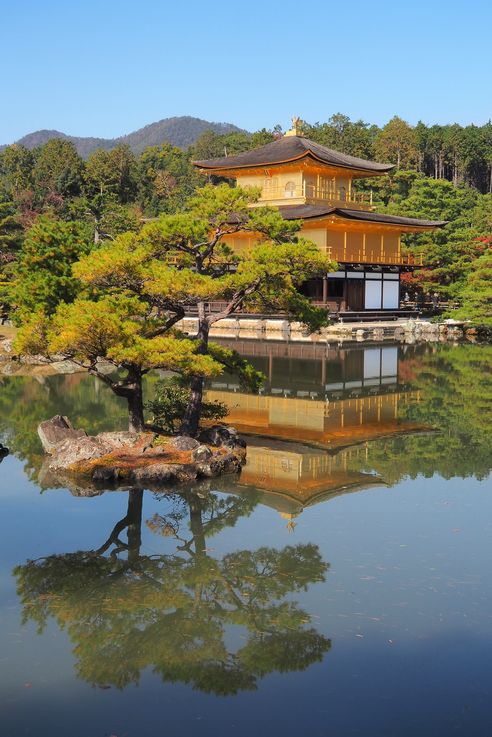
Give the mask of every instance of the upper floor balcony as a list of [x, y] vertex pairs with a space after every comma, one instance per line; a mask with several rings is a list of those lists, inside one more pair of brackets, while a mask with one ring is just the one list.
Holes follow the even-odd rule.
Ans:
[[395, 250], [391, 248], [383, 248], [374, 250], [365, 248], [357, 249], [352, 247], [344, 248], [340, 248], [328, 246], [325, 250], [326, 256], [330, 259], [339, 263], [365, 264], [395, 266], [407, 266], [418, 267], [424, 265], [424, 258], [423, 254], [403, 253], [399, 250]]
[[342, 186], [329, 188], [315, 185], [304, 180], [300, 184], [292, 181], [280, 186], [263, 186], [260, 198], [257, 204], [262, 205], [267, 204], [275, 206], [280, 206], [304, 204], [328, 204], [337, 207], [343, 207], [368, 211], [373, 209], [373, 192], [359, 192]]

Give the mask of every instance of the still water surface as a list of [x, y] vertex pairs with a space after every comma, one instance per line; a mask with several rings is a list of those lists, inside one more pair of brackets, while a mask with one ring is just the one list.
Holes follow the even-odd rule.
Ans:
[[231, 406], [231, 421], [249, 436], [248, 464], [241, 474], [157, 494], [135, 490], [92, 494], [92, 489], [62, 489], [45, 474], [35, 428], [39, 421], [61, 411], [91, 432], [124, 425], [123, 407], [109, 391], [86, 376], [4, 376], [0, 382], [0, 437], [13, 451], [0, 465], [0, 734], [4, 737], [154, 737], [158, 735], [241, 736], [390, 736], [491, 735], [492, 578], [489, 572], [492, 548], [491, 348], [481, 346], [359, 347], [344, 349], [247, 343], [238, 345], [267, 376], [260, 396], [244, 394], [232, 376], [212, 384], [210, 394]]

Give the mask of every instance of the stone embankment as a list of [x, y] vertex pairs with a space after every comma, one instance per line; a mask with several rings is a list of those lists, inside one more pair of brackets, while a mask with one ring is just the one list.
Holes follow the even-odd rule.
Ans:
[[0, 327], [0, 375], [10, 376], [11, 375], [19, 376], [26, 375], [43, 377], [61, 374], [76, 373], [80, 371], [80, 367], [70, 361], [65, 360], [61, 356], [59, 361], [49, 362], [40, 356], [16, 356], [13, 349], [13, 337], [5, 337], [3, 333], [3, 328]]
[[[411, 319], [387, 321], [350, 323], [337, 322], [313, 334], [306, 330], [302, 323], [285, 319], [255, 319], [251, 317], [237, 317], [221, 320], [211, 327], [210, 336], [216, 338], [234, 338], [258, 340], [271, 340], [295, 342], [325, 342], [372, 341], [391, 340], [406, 343], [412, 343], [420, 341], [454, 341], [463, 339], [476, 340], [478, 331], [463, 322], [448, 320], [438, 323], [417, 319]], [[197, 333], [197, 318], [186, 318], [179, 323], [179, 327], [185, 332], [192, 335]]]
[[[211, 338], [240, 339], [263, 341], [280, 341], [306, 343], [336, 343], [393, 341], [409, 344], [419, 342], [453, 342], [461, 340], [490, 342], [492, 338], [492, 329], [476, 329], [465, 322], [449, 320], [439, 323], [416, 319], [388, 321], [352, 323], [337, 322], [311, 335], [301, 323], [284, 319], [257, 319], [250, 317], [239, 317], [221, 320], [211, 327]], [[61, 356], [58, 361], [48, 362], [40, 356], [16, 356], [13, 350], [13, 328], [9, 329], [12, 334], [5, 335], [5, 329], [0, 327], [0, 375], [26, 375], [42, 377], [59, 374], [77, 373], [81, 370], [79, 366]], [[197, 322], [196, 318], [187, 318], [178, 323], [181, 329], [190, 335], [196, 334]], [[97, 368], [111, 372], [115, 369], [112, 365], [101, 362]]]
[[109, 487], [130, 486], [134, 488], [159, 488], [175, 482], [187, 482], [202, 478], [212, 478], [225, 473], [239, 472], [246, 459], [246, 445], [233, 427], [215, 426], [203, 430], [198, 439], [182, 436], [163, 436], [150, 432], [134, 433], [124, 432], [104, 432], [91, 437], [83, 430], [75, 429], [67, 418], [58, 415], [39, 425], [38, 432], [44, 450], [49, 455], [42, 472], [45, 484], [50, 477], [57, 481], [64, 477], [83, 478], [95, 485]]

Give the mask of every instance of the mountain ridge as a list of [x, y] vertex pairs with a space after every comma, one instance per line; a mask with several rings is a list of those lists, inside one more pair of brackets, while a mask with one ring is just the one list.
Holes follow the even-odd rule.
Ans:
[[[219, 134], [244, 131], [231, 123], [212, 122], [190, 116], [175, 116], [151, 123], [125, 135], [110, 139], [106, 138], [75, 136], [71, 136], [57, 130], [43, 129], [27, 134], [13, 143], [30, 149], [43, 145], [53, 138], [60, 138], [73, 142], [79, 154], [85, 158], [98, 149], [104, 149], [109, 150], [121, 144], [127, 144], [135, 154], [139, 154], [148, 146], [160, 145], [164, 143], [170, 143], [179, 148], [185, 149], [196, 141], [200, 135], [209, 130]], [[12, 144], [0, 145], [1, 150]]]

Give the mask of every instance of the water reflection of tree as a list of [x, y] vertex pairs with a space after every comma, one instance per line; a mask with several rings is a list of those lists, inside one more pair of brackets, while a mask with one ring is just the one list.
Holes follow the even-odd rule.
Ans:
[[[209, 494], [202, 498], [192, 491], [173, 495], [173, 507], [165, 516], [155, 516], [147, 523], [154, 531], [175, 538], [175, 549], [170, 554], [141, 554], [142, 491], [130, 491], [127, 512], [98, 550], [51, 556], [15, 568], [25, 621], [33, 620], [42, 632], [49, 617], [54, 617], [75, 644], [78, 674], [92, 685], [113, 685], [120, 688], [139, 681], [141, 670], [150, 667], [166, 681], [187, 683], [201, 690], [223, 695], [256, 688], [258, 679], [269, 673], [301, 670], [322, 659], [331, 642], [309, 625], [310, 616], [286, 597], [324, 579], [328, 566], [322, 560], [317, 546], [311, 544], [237, 551], [215, 558], [207, 548], [206, 539], [250, 512], [255, 502], [250, 499]], [[227, 645], [237, 626], [242, 632], [237, 649]], [[127, 540], [121, 538], [125, 529]]]

